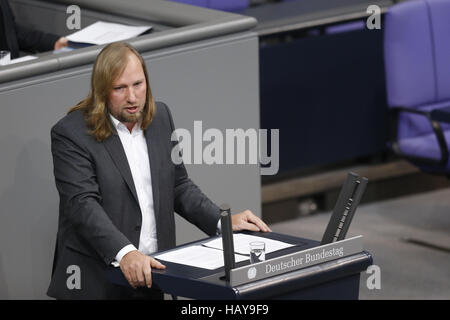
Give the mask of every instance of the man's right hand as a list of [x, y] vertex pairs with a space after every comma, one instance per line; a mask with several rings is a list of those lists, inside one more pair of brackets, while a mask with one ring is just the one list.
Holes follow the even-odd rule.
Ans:
[[166, 267], [158, 261], [151, 257], [143, 254], [137, 250], [133, 250], [126, 254], [122, 259], [120, 263], [120, 267], [125, 277], [131, 286], [136, 289], [137, 287], [146, 286], [149, 288], [152, 286], [152, 281], [151, 268], [161, 269], [165, 269]]

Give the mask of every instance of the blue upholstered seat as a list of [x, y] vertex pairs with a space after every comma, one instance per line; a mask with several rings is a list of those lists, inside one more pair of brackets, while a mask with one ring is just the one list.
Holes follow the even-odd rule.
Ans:
[[388, 104], [391, 110], [392, 130], [391, 135], [392, 148], [398, 153], [411, 161], [425, 171], [442, 172], [448, 173], [450, 169], [448, 150], [450, 139], [450, 123], [440, 123], [433, 115], [433, 110], [450, 107], [450, 0], [415, 0], [401, 3], [391, 7], [386, 14], [384, 24], [384, 53]]

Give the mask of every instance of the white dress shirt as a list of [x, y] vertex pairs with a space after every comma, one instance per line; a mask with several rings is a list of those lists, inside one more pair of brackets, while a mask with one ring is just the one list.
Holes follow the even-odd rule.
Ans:
[[[148, 255], [157, 251], [157, 238], [155, 217], [151, 177], [150, 164], [146, 139], [139, 123], [135, 124], [131, 133], [126, 126], [111, 115], [110, 116], [119, 136], [126, 155], [134, 183], [142, 216], [142, 220], [139, 244], [139, 251], [144, 254]], [[121, 249], [116, 256], [116, 261], [120, 264], [121, 259], [130, 251], [137, 250], [134, 245], [130, 244]]]

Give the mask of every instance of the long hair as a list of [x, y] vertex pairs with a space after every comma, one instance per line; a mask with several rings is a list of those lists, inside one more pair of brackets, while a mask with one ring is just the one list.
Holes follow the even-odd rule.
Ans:
[[145, 130], [152, 121], [155, 111], [155, 102], [150, 87], [147, 69], [144, 60], [134, 47], [127, 43], [123, 42], [114, 42], [104, 47], [96, 58], [92, 71], [90, 92], [86, 98], [70, 109], [68, 113], [78, 110], [82, 110], [84, 116], [90, 133], [95, 137], [97, 141], [101, 142], [115, 132], [109, 118], [109, 111], [107, 106], [109, 93], [112, 89], [112, 82], [122, 74], [126, 67], [129, 54], [134, 54], [139, 60], [144, 71], [147, 90], [147, 96], [142, 115], [141, 129]]

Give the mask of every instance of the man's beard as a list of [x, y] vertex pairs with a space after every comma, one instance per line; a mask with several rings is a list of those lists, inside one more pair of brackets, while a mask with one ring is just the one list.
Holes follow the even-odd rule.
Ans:
[[135, 114], [130, 114], [125, 110], [122, 111], [117, 119], [118, 120], [122, 122], [129, 123], [135, 123], [141, 120], [143, 111], [143, 109], [139, 109]]

